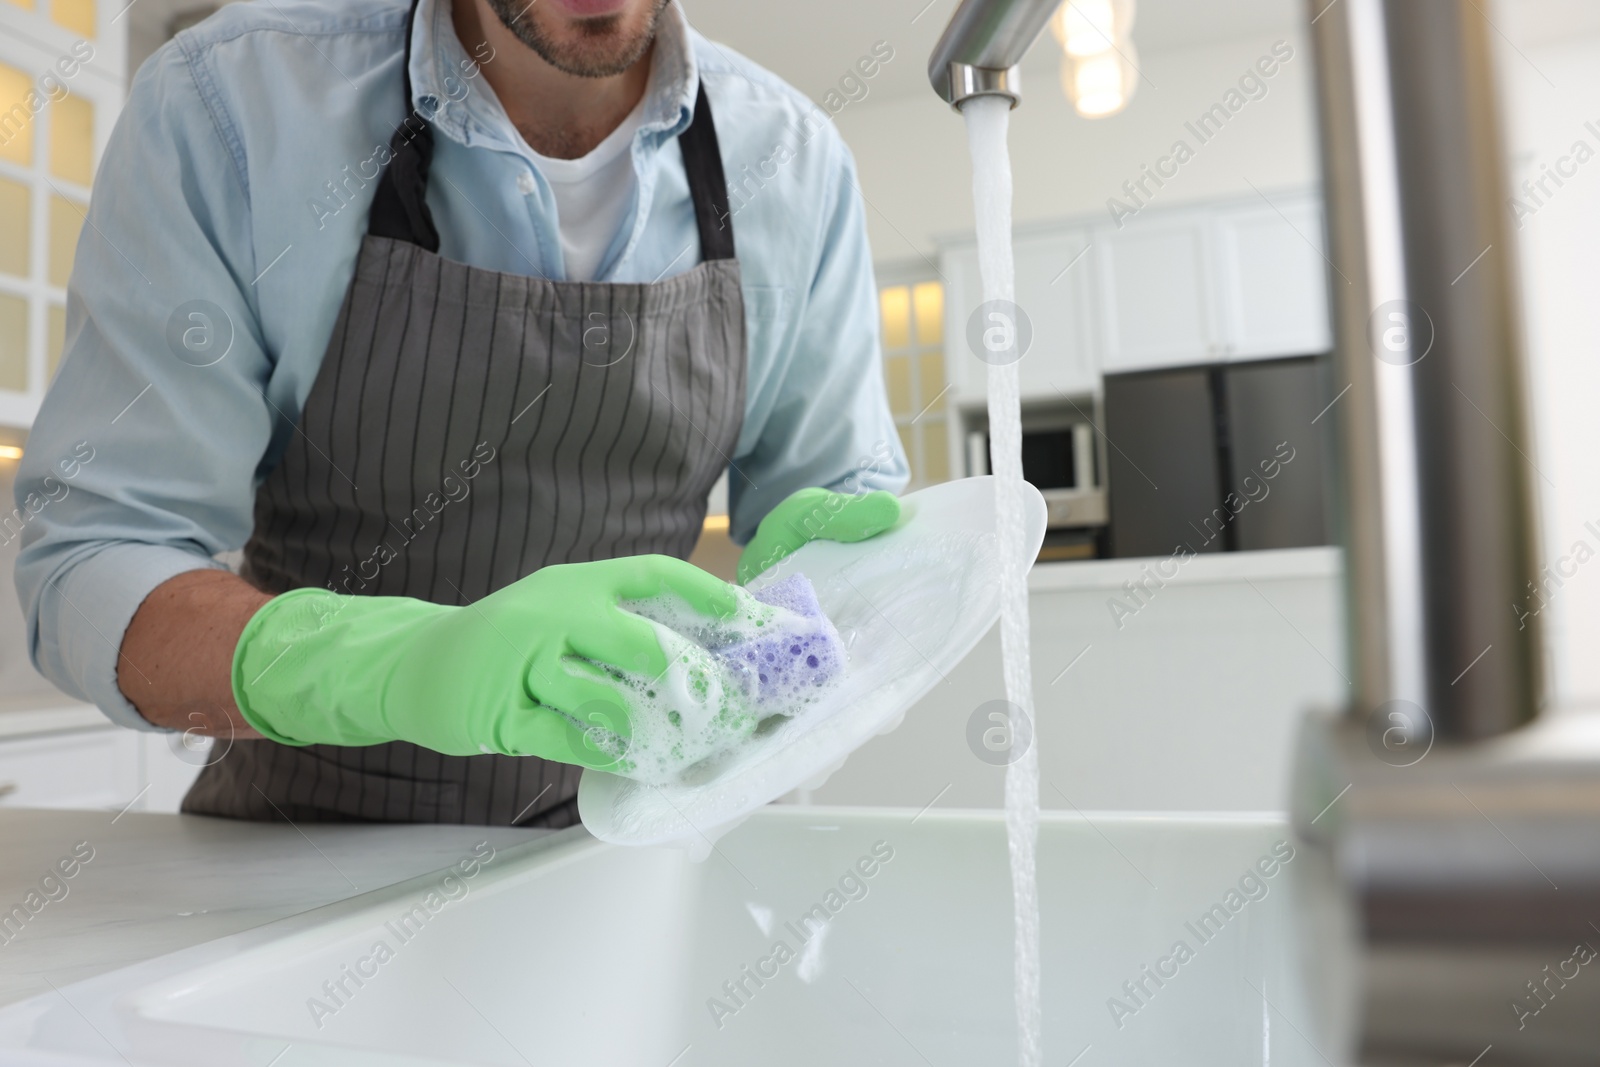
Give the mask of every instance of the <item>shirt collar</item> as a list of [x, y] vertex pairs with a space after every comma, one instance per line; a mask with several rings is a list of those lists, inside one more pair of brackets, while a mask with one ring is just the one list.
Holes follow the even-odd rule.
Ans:
[[[414, 15], [412, 52], [409, 69], [413, 90], [412, 106], [441, 133], [469, 146], [478, 145], [528, 152], [496, 95], [455, 33], [451, 12], [451, 0], [420, 0]], [[688, 24], [678, 2], [665, 5], [658, 22], [640, 132], [676, 136], [689, 125], [698, 90], [699, 79]]]

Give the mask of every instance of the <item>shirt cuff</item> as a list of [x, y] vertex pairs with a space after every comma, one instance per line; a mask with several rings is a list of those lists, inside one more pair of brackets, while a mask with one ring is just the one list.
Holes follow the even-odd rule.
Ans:
[[93, 703], [115, 724], [137, 730], [171, 732], [148, 722], [122, 694], [116, 680], [121, 643], [131, 619], [152, 590], [176, 575], [195, 570], [226, 568], [208, 557], [172, 546], [123, 542], [112, 544], [75, 563], [43, 586], [39, 599], [40, 638], [37, 650], [37, 668], [70, 694]]

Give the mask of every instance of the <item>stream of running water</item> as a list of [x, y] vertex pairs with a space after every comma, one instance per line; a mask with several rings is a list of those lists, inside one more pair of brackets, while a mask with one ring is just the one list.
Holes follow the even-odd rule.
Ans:
[[[1014, 984], [1019, 1065], [1039, 1067], [1042, 1060], [1039, 909], [1036, 873], [1036, 850], [1039, 822], [1039, 776], [1030, 663], [1027, 573], [1032, 563], [1024, 541], [1019, 387], [1017, 360], [990, 359], [987, 371], [991, 469], [995, 477], [1002, 602], [1001, 629], [1005, 690], [1012, 718], [1023, 717], [1025, 724], [1011, 723], [1011, 743], [1030, 737], [1027, 749], [1007, 766], [1005, 782], [1006, 823], [1014, 906]], [[1012, 178], [1007, 145], [1010, 99], [988, 95], [975, 97], [962, 105], [972, 160], [977, 243], [983, 298], [989, 318], [984, 327], [999, 330], [998, 338], [1017, 337], [1011, 224]]]

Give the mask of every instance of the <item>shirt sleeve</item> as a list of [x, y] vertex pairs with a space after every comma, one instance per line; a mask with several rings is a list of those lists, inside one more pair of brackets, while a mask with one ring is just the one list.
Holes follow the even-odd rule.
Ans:
[[730, 537], [740, 545], [749, 541], [762, 517], [792, 492], [813, 485], [843, 491], [902, 490], [909, 480], [909, 466], [887, 400], [883, 377], [877, 292], [853, 157], [831, 129], [828, 136], [836, 155], [820, 220], [820, 254], [809, 286], [802, 294], [795, 312], [797, 324], [774, 405], [751, 452], [735, 458], [730, 476]]
[[258, 271], [243, 164], [221, 108], [206, 100], [181, 46], [173, 43], [142, 67], [104, 153], [69, 283], [63, 360], [30, 434], [16, 484], [16, 518], [23, 546], [14, 572], [34, 664], [57, 687], [99, 706], [114, 722], [152, 730], [117, 688], [121, 640], [132, 616], [152, 589], [181, 572], [217, 566], [214, 554], [241, 546], [250, 529], [256, 472], [274, 430], [268, 388], [272, 367], [261, 342], [253, 283]]

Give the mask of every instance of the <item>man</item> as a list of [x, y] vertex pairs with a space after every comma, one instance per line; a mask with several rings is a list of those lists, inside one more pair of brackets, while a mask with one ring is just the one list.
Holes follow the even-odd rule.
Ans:
[[[676, 5], [659, 0], [277, 0], [229, 7], [168, 45], [141, 69], [103, 161], [69, 296], [66, 355], [31, 437], [16, 491], [34, 494], [81, 441], [94, 449], [62, 495], [36, 516], [16, 571], [38, 667], [131, 728], [198, 729], [241, 740], [200, 775], [184, 810], [246, 818], [417, 820], [558, 826], [575, 822], [576, 764], [608, 764], [628, 735], [628, 699], [615, 678], [658, 675], [667, 665], [651, 626], [622, 607], [631, 600], [674, 596], [705, 616], [735, 610], [735, 590], [688, 564], [714, 481], [728, 469], [733, 537], [746, 540], [742, 581], [813, 537], [861, 539], [893, 524], [907, 473], [878, 374], [875, 292], [851, 158], [816, 109], [767, 72], [692, 33]], [[244, 545], [241, 576], [212, 560]]]

